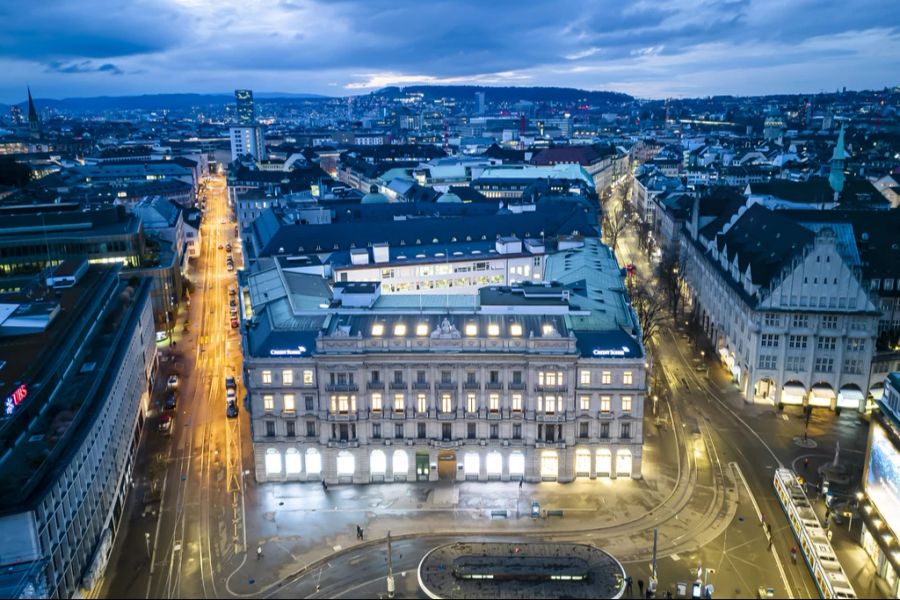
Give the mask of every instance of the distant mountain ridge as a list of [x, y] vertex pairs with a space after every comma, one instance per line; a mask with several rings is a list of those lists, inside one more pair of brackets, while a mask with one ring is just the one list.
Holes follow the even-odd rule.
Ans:
[[[126, 96], [113, 96], [79, 97], [59, 99], [45, 98], [34, 98], [35, 103], [39, 109], [47, 107], [59, 110], [84, 111], [109, 110], [182, 110], [197, 106], [217, 106], [236, 102], [233, 94], [222, 93], [216, 94], [174, 93], [172, 94], [153, 94]], [[330, 97], [314, 94], [267, 92], [255, 93], [255, 99], [269, 101], [282, 99], [286, 101], [327, 99]], [[14, 104], [27, 111], [27, 100]], [[8, 105], [0, 105], [8, 110]]]
[[448, 97], [473, 99], [476, 92], [484, 92], [487, 102], [511, 102], [522, 101], [539, 102], [556, 101], [564, 103], [572, 103], [583, 101], [594, 105], [628, 103], [634, 101], [634, 97], [621, 92], [584, 90], [575, 88], [530, 86], [526, 87], [510, 86], [429, 85], [415, 85], [401, 87], [393, 86], [380, 89], [375, 94], [391, 96], [407, 92], [422, 93], [430, 97]]

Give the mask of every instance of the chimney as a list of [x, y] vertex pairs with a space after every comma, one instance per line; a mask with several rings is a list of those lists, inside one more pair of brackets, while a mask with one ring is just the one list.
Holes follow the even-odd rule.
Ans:
[[386, 242], [382, 243], [377, 243], [373, 244], [372, 248], [373, 256], [373, 261], [376, 263], [384, 263], [389, 262], [389, 244]]

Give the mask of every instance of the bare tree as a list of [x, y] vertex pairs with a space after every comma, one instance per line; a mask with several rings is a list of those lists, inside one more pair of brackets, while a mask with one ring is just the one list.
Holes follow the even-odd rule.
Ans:
[[632, 285], [630, 294], [632, 306], [638, 319], [645, 346], [652, 344], [666, 319], [665, 301], [644, 282], [638, 281]]
[[663, 247], [660, 261], [657, 267], [657, 277], [661, 287], [666, 291], [674, 319], [677, 315], [678, 307], [681, 301], [686, 262], [676, 244], [670, 244]]
[[614, 252], [616, 251], [619, 238], [626, 228], [627, 224], [621, 205], [617, 206], [610, 206], [611, 203], [607, 203], [607, 208], [604, 212], [602, 220], [601, 229], [607, 243]]

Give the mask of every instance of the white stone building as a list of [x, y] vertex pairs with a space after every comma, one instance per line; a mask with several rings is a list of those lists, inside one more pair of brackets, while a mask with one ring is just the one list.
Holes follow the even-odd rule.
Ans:
[[698, 229], [696, 218], [681, 242], [686, 262], [685, 278], [695, 315], [749, 402], [795, 404], [864, 410], [869, 384], [870, 365], [878, 326], [879, 310], [861, 279], [860, 261], [850, 227], [839, 223], [803, 225], [755, 203], [748, 208], [741, 207], [727, 222], [715, 221]]
[[647, 370], [636, 319], [628, 304], [619, 268], [610, 250], [591, 237], [578, 247], [548, 258], [547, 273], [557, 283], [483, 287], [476, 295], [379, 295], [374, 284], [349, 299], [352, 287], [341, 290], [341, 308], [317, 309], [317, 305], [336, 306], [312, 276], [274, 272], [249, 281], [253, 315], [245, 337], [245, 382], [249, 393], [257, 480], [351, 482], [433, 480], [571, 480], [575, 478], [640, 477]]

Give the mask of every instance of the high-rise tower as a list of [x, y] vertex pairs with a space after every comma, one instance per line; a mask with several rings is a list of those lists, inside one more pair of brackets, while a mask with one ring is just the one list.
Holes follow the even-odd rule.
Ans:
[[243, 89], [235, 90], [235, 95], [237, 107], [238, 123], [241, 125], [253, 125], [255, 120], [255, 110], [252, 90]]

